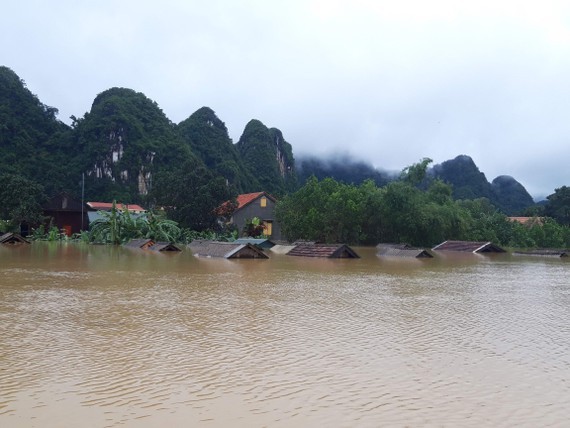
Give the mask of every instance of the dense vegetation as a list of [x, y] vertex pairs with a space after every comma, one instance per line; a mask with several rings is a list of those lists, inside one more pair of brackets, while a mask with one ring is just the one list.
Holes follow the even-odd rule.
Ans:
[[[67, 126], [57, 119], [57, 109], [44, 105], [26, 87], [24, 82], [9, 68], [0, 66], [0, 230], [16, 229], [21, 223], [35, 224], [42, 220], [42, 204], [48, 197], [64, 191], [75, 197], [80, 197], [81, 177], [85, 176], [85, 199], [137, 203], [164, 214], [182, 230], [221, 232], [215, 209], [238, 194], [265, 190], [279, 197], [278, 211], [287, 237], [369, 244], [385, 241], [430, 245], [443, 239], [492, 239], [506, 245], [567, 245], [567, 227], [570, 223], [570, 191], [566, 186], [556, 189], [543, 206], [535, 205], [523, 186], [511, 177], [501, 176], [489, 183], [470, 157], [463, 155], [429, 169], [429, 159], [405, 170], [401, 177], [383, 172], [365, 163], [342, 157], [327, 160], [306, 157], [300, 162], [298, 176], [292, 148], [278, 129], [267, 127], [258, 120], [250, 120], [237, 144], [232, 143], [225, 125], [210, 108], [204, 106], [177, 125], [170, 121], [156, 103], [141, 93], [125, 88], [111, 88], [96, 96], [90, 110]], [[551, 218], [535, 228], [526, 228], [507, 221], [503, 214], [520, 214], [524, 212]]]
[[302, 188], [284, 198], [277, 206], [278, 219], [282, 222], [282, 231], [289, 240], [307, 239], [325, 242], [345, 242], [355, 244], [376, 244], [380, 242], [403, 243], [429, 247], [449, 239], [489, 241], [512, 247], [570, 247], [570, 228], [550, 219], [535, 222], [531, 227], [511, 221], [501, 213], [485, 198], [458, 200], [452, 199], [452, 187], [439, 179], [431, 180], [427, 188], [421, 188], [425, 180], [429, 158], [420, 163], [405, 169], [400, 178], [380, 188], [371, 179], [359, 185], [341, 183], [329, 178], [320, 181], [312, 176]]

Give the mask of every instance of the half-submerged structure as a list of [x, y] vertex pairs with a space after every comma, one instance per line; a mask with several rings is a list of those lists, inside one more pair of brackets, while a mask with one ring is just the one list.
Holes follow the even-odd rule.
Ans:
[[570, 250], [550, 249], [534, 249], [536, 250], [522, 251], [516, 251], [512, 254], [519, 255], [541, 256], [546, 257], [557, 257], [564, 258], [569, 257]]
[[449, 240], [451, 241], [446, 241], [432, 248], [433, 251], [446, 251], [455, 252], [478, 253], [476, 254], [485, 253], [505, 253], [506, 251], [502, 248], [490, 242], [459, 241], [453, 241]]
[[151, 239], [133, 239], [124, 245], [124, 246], [128, 248], [140, 249], [147, 250], [163, 252], [165, 251], [170, 252], [178, 252], [182, 250], [174, 244], [166, 242], [156, 242]]
[[196, 257], [201, 257], [214, 258], [237, 259], [267, 259], [269, 258], [261, 249], [254, 245], [249, 243], [225, 242], [202, 240], [195, 240], [188, 245], [188, 247]]
[[243, 238], [239, 238], [234, 241], [235, 243], [244, 244], [248, 244], [248, 243], [256, 246], [262, 249], [270, 249], [276, 245], [274, 242], [269, 239], [260, 238], [256, 238], [244, 237]]
[[377, 255], [380, 256], [394, 257], [411, 258], [433, 258], [433, 255], [428, 251], [424, 249], [418, 248], [413, 247], [407, 244], [392, 244], [382, 243], [377, 245]]
[[16, 233], [5, 233], [0, 236], [0, 244], [10, 245], [29, 244], [30, 242], [20, 235]]
[[296, 246], [286, 254], [292, 256], [310, 257], [333, 258], [360, 258], [358, 254], [355, 251], [345, 244], [325, 244], [303, 243]]

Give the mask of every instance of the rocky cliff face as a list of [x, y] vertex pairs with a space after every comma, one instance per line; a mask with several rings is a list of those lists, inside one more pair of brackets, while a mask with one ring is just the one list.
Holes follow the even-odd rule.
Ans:
[[202, 107], [177, 126], [177, 132], [181, 139], [190, 146], [194, 154], [199, 157], [212, 172], [225, 178], [229, 184], [234, 186], [239, 193], [246, 193], [256, 191], [260, 186], [256, 178], [246, 169], [240, 156], [228, 133], [226, 126], [216, 115], [214, 111], [208, 107]]
[[293, 189], [296, 183], [296, 177], [291, 144], [286, 142], [280, 130], [273, 128], [269, 129], [261, 122], [257, 120], [251, 120], [246, 126], [237, 146], [238, 151], [245, 166], [258, 180], [262, 190], [279, 195]]
[[192, 157], [190, 150], [177, 136], [173, 125], [155, 103], [142, 94], [126, 88], [112, 88], [100, 94], [95, 98], [90, 112], [77, 122], [75, 131], [79, 144], [83, 146], [85, 169], [90, 185], [87, 189], [96, 189], [94, 196], [109, 199], [120, 187], [122, 196], [131, 200], [137, 200], [148, 193], [152, 184], [153, 174], [162, 167], [166, 167], [172, 161], [181, 161]]

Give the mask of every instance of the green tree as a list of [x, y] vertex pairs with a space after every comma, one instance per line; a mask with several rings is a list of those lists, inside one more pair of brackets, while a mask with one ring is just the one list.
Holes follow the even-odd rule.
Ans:
[[545, 207], [544, 212], [545, 215], [551, 217], [563, 225], [570, 225], [570, 187], [563, 186], [554, 190], [556, 191], [547, 197], [548, 202]]
[[0, 207], [0, 219], [7, 221], [7, 229], [14, 230], [18, 230], [21, 223], [36, 224], [43, 222], [42, 205], [47, 199], [43, 186], [22, 176], [15, 174], [7, 174], [5, 173], [0, 175]]
[[156, 206], [164, 209], [168, 218], [177, 222], [183, 227], [198, 231], [215, 230], [219, 229], [217, 209], [225, 202], [235, 199], [236, 193], [226, 182], [223, 177], [216, 176], [199, 162], [193, 161], [184, 164], [182, 168], [163, 171], [157, 175], [149, 198]]

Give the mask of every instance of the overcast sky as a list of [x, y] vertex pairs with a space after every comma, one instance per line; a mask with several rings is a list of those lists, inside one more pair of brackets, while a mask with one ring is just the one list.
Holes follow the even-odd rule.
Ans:
[[133, 88], [157, 102], [171, 121], [178, 123], [203, 106], [211, 107], [226, 124], [235, 143], [249, 120], [256, 118], [269, 127], [279, 128], [297, 156], [305, 154], [325, 155], [341, 151], [369, 161], [378, 168], [397, 171], [427, 156], [437, 164], [461, 154], [470, 155], [489, 181], [499, 175], [513, 175], [535, 197], [546, 196], [570, 180], [570, 2], [541, 0], [486, 1], [324, 0], [180, 0], [176, 1], [122, 0], [8, 0], [2, 4], [2, 24], [0, 28], [0, 64], [10, 67], [44, 103], [59, 109], [59, 119], [69, 124], [69, 115], [84, 116], [98, 93], [115, 86]]

